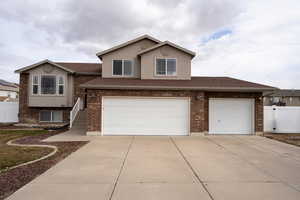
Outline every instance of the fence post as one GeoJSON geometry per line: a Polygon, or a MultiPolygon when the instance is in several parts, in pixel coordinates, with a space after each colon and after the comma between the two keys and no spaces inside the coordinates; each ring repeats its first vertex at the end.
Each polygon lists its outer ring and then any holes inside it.
{"type": "Polygon", "coordinates": [[[273,133],[276,132],[276,121],[277,123],[276,115],[276,111],[277,109],[275,105],[273,105],[272,108],[272,131],[273,133]]]}

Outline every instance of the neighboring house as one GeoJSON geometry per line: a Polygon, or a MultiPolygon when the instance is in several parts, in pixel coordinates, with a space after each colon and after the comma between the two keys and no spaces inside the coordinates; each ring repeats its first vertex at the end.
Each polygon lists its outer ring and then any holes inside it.
{"type": "Polygon", "coordinates": [[[5,80],[0,79],[0,101],[17,101],[18,97],[19,88],[17,84],[5,81],[5,80]]]}
{"type": "Polygon", "coordinates": [[[274,105],[281,106],[300,106],[300,90],[291,90],[286,89],[282,90],[278,90],[271,92],[265,92],[264,95],[264,106],[270,106],[274,105]]]}
{"type": "MultiPolygon", "coordinates": [[[[47,60],[15,71],[20,73],[20,123],[69,122],[69,112],[79,97],[82,109],[87,111],[87,135],[189,135],[193,133],[230,134],[257,134],[263,132],[263,107],[262,92],[276,89],[268,86],[227,77],[191,77],[191,61],[195,57],[195,53],[168,41],[162,42],[147,35],[140,37],[96,54],[102,63],[91,64],[79,63],[60,63],[47,60]]],[[[86,112],[79,112],[79,116],[86,112]]]]}

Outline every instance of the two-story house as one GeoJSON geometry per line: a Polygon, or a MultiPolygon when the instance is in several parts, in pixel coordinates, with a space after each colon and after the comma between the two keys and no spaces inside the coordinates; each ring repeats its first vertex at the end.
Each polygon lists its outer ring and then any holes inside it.
{"type": "Polygon", "coordinates": [[[20,123],[52,123],[72,121],[77,112],[72,112],[70,120],[70,110],[74,111],[80,101],[80,108],[87,111],[87,119],[86,123],[88,135],[189,135],[193,133],[224,134],[257,134],[263,132],[263,105],[262,92],[273,90],[273,87],[226,77],[191,77],[191,61],[195,57],[195,53],[168,41],[162,42],[148,35],[144,35],[135,39],[103,51],[96,54],[102,63],[56,63],[48,60],[17,70],[20,75],[20,123]]]}

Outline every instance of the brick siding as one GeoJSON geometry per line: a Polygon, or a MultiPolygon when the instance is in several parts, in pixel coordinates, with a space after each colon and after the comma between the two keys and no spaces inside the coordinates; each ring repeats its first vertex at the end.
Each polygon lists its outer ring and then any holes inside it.
{"type": "Polygon", "coordinates": [[[142,90],[104,90],[88,89],[87,92],[87,102],[88,128],[87,126],[88,131],[101,131],[101,110],[102,96],[130,96],[153,97],[190,97],[191,102],[190,103],[190,132],[208,132],[208,123],[209,115],[208,117],[209,98],[255,98],[255,132],[263,132],[263,103],[261,99],[261,93],[246,93],[224,92],[213,92],[191,91],[164,91],[142,90]]]}
{"type": "MultiPolygon", "coordinates": [[[[69,113],[72,108],[66,107],[29,107],[28,104],[29,104],[28,99],[29,101],[28,95],[29,77],[29,73],[21,73],[20,76],[19,100],[19,122],[22,123],[39,123],[39,112],[42,110],[62,110],[63,112],[63,121],[68,123],[69,119],[69,113]]],[[[82,90],[77,86],[82,83],[86,81],[88,81],[92,79],[92,77],[95,78],[95,76],[79,76],[74,78],[74,85],[76,85],[76,87],[74,87],[74,93],[77,97],[83,95],[84,98],[84,90],[82,90]]]]}

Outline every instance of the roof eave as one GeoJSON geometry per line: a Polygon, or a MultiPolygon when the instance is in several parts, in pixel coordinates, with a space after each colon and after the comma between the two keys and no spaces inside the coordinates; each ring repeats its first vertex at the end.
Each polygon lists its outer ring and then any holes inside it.
{"type": "Polygon", "coordinates": [[[108,53],[124,47],[136,42],[137,42],[144,39],[148,39],[155,42],[160,43],[161,43],[161,41],[155,38],[148,35],[145,35],[141,36],[132,40],[125,42],[119,45],[117,45],[113,47],[103,51],[96,53],[96,56],[100,58],[102,61],[102,55],[104,55],[108,53]]]}
{"type": "Polygon", "coordinates": [[[181,51],[192,56],[193,59],[196,55],[196,53],[187,49],[177,45],[171,42],[167,41],[166,41],[164,42],[163,42],[155,46],[150,47],[147,49],[145,49],[141,51],[136,55],[139,55],[140,56],[144,54],[152,51],[165,45],[168,45],[181,51]]]}
{"type": "Polygon", "coordinates": [[[78,75],[90,75],[101,76],[101,75],[100,71],[99,73],[95,72],[76,72],[73,74],[78,75]]]}
{"type": "Polygon", "coordinates": [[[47,63],[57,67],[66,71],[70,73],[75,73],[75,71],[69,69],[62,66],[51,61],[47,59],[42,61],[41,61],[37,63],[24,67],[14,71],[16,72],[14,73],[21,73],[34,68],[47,63]]]}
{"type": "Polygon", "coordinates": [[[98,89],[126,89],[139,90],[143,89],[152,90],[193,90],[212,91],[226,91],[231,92],[229,91],[240,92],[258,92],[271,91],[275,89],[271,88],[260,88],[246,87],[240,88],[242,87],[183,87],[163,86],[165,87],[157,86],[132,86],[112,85],[95,85],[87,84],[83,84],[79,86],[83,88],[98,89]]]}

